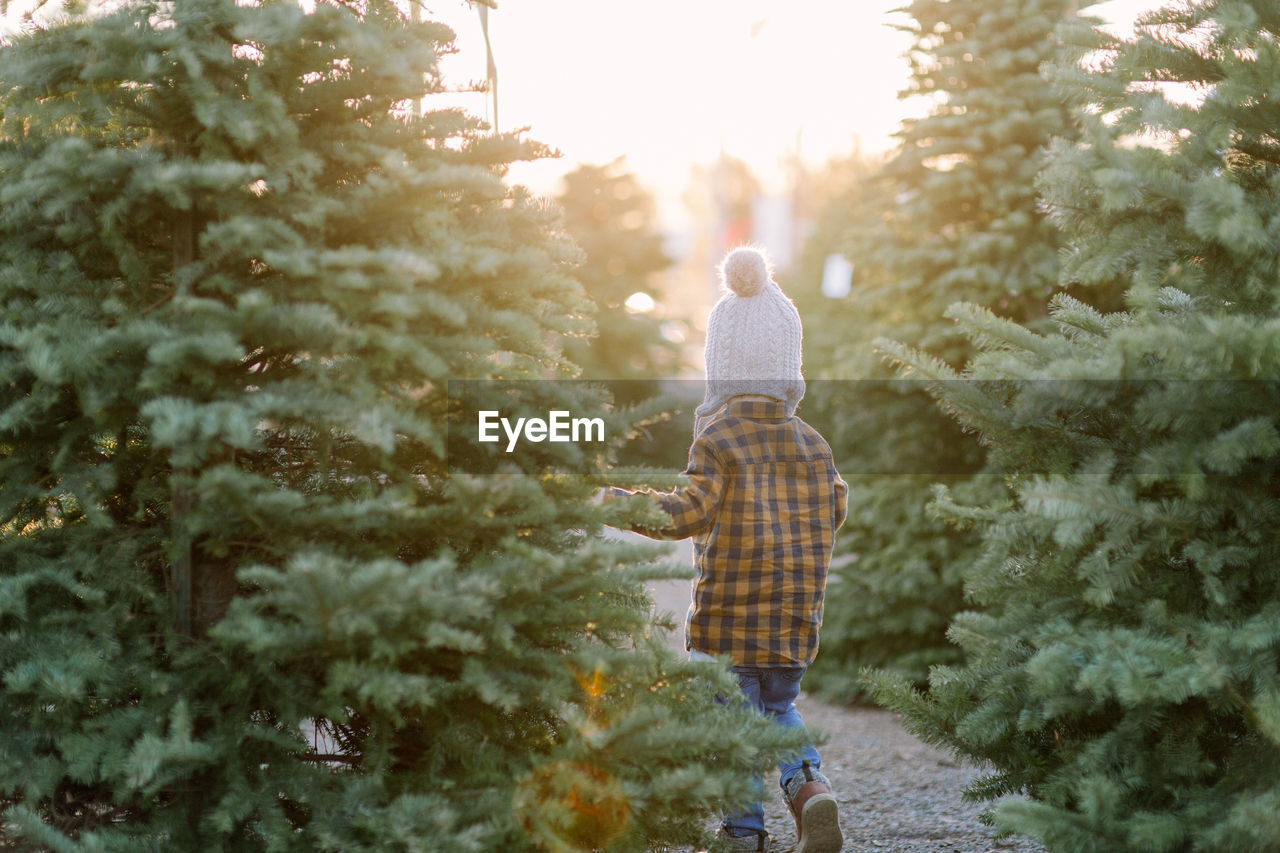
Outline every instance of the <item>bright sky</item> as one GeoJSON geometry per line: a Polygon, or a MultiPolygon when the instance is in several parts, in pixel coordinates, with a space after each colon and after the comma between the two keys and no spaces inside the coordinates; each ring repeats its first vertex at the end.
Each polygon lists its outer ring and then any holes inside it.
{"type": "MultiPolygon", "coordinates": [[[[890,27],[905,0],[654,0],[643,3],[612,3],[599,0],[498,0],[498,9],[489,12],[489,32],[498,71],[500,129],[531,126],[530,136],[562,150],[563,160],[513,169],[512,178],[540,192],[555,192],[558,177],[579,162],[603,163],[625,154],[629,167],[667,200],[678,198],[693,164],[711,162],[721,151],[746,160],[769,187],[781,183],[786,159],[797,151],[813,164],[851,152],[858,143],[866,153],[888,150],[900,119],[925,110],[921,101],[900,101],[896,94],[906,85],[909,36],[890,27]]],[[[446,61],[445,72],[456,83],[485,77],[485,53],[477,9],[463,0],[426,0],[427,16],[453,27],[460,53],[446,61]]],[[[1122,26],[1141,10],[1159,5],[1157,0],[1111,0],[1090,11],[1122,26]]],[[[462,100],[473,112],[488,115],[485,96],[476,94],[462,100]]]]}
{"type": "MultiPolygon", "coordinates": [[[[902,112],[895,93],[905,84],[907,36],[885,25],[899,0],[788,0],[650,0],[644,3],[610,3],[599,0],[502,0],[489,15],[491,39],[498,70],[501,129],[531,125],[531,136],[563,150],[567,163],[546,165],[517,176],[535,188],[577,161],[603,163],[621,155],[645,180],[679,191],[693,162],[713,160],[722,150],[746,160],[766,179],[779,170],[779,161],[798,147],[806,158],[818,160],[850,152],[860,136],[864,149],[884,150],[902,112]]],[[[459,80],[485,77],[485,59],[477,11],[461,0],[427,0],[431,16],[455,29],[461,53],[445,66],[446,74],[459,80]]],[[[485,109],[484,97],[476,95],[473,110],[485,109]]]]}
{"type": "MultiPolygon", "coordinates": [[[[559,176],[581,162],[603,163],[625,154],[628,166],[659,194],[669,211],[676,206],[694,163],[710,163],[722,151],[747,161],[769,189],[780,189],[787,160],[797,153],[813,164],[850,153],[858,145],[868,153],[888,150],[900,119],[924,111],[921,101],[900,101],[896,94],[906,85],[908,36],[890,27],[905,0],[652,0],[642,3],[620,3],[603,0],[498,0],[498,8],[489,13],[490,35],[498,71],[500,129],[531,126],[530,136],[562,150],[563,159],[515,167],[511,177],[541,193],[555,193],[559,176]]],[[[465,0],[423,0],[427,17],[449,24],[457,34],[458,55],[446,59],[445,74],[453,85],[484,79],[486,62],[477,8],[465,0]]],[[[1158,5],[1158,0],[1111,0],[1090,10],[1123,27],[1138,11],[1158,5]]],[[[489,107],[483,94],[458,95],[457,101],[482,116],[489,107]]],[[[10,2],[10,20],[37,0],[10,2]]]]}

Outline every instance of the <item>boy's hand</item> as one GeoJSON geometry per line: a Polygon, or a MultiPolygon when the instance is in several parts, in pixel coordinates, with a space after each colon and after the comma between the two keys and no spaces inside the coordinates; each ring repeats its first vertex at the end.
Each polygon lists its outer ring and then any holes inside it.
{"type": "Polygon", "coordinates": [[[589,501],[590,504],[599,506],[620,498],[628,497],[632,493],[617,487],[602,487],[589,501]]]}

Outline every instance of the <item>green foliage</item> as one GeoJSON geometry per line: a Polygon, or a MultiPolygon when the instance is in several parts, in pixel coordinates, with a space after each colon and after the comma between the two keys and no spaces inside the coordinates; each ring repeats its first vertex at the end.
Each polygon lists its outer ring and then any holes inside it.
{"type": "MultiPolygon", "coordinates": [[[[732,688],[718,668],[679,662],[650,640],[645,580],[672,574],[650,550],[602,544],[593,534],[623,511],[590,505],[591,478],[552,474],[568,455],[520,455],[496,472],[486,459],[446,456],[449,379],[539,379],[572,375],[562,341],[588,329],[583,291],[570,277],[574,250],[557,231],[554,213],[502,179],[508,162],[543,152],[516,136],[487,136],[477,120],[452,109],[415,113],[412,103],[442,89],[435,59],[453,40],[443,25],[410,23],[392,2],[319,2],[311,13],[291,2],[132,2],[20,36],[0,51],[0,376],[0,817],[6,842],[56,850],[559,850],[583,828],[621,851],[696,839],[702,814],[750,799],[749,772],[773,762],[795,739],[711,698],[732,688]],[[565,768],[591,768],[585,788],[565,787],[565,768]]],[[[598,392],[580,385],[574,405],[585,416],[606,405],[598,392]]],[[[526,405],[564,401],[551,382],[526,405]]]]}
{"type": "Polygon", "coordinates": [[[682,468],[684,461],[677,449],[687,444],[692,407],[662,395],[662,381],[674,378],[684,367],[681,343],[688,332],[688,322],[673,316],[663,301],[661,274],[674,263],[664,250],[654,198],[620,158],[602,166],[581,165],[565,176],[563,189],[557,198],[563,213],[563,227],[584,254],[575,276],[595,305],[595,334],[588,339],[573,339],[566,343],[566,356],[581,367],[584,378],[604,381],[613,399],[637,420],[636,437],[623,449],[626,464],[682,468]],[[654,300],[651,307],[626,303],[636,293],[654,300]],[[659,408],[646,416],[644,409],[659,408]]]}
{"type": "Polygon", "coordinates": [[[585,254],[575,276],[596,305],[596,335],[589,340],[572,342],[566,353],[583,368],[584,376],[593,379],[655,380],[676,375],[680,366],[680,351],[670,332],[681,327],[680,321],[664,320],[657,277],[673,264],[662,248],[663,238],[657,227],[654,199],[633,174],[625,171],[621,159],[601,166],[581,165],[564,177],[564,187],[557,200],[564,213],[564,228],[585,254]],[[653,310],[643,311],[626,306],[627,299],[637,293],[646,294],[657,303],[653,310]]]}
{"type": "Polygon", "coordinates": [[[820,288],[827,256],[843,252],[858,228],[868,227],[880,211],[891,204],[887,182],[876,179],[881,163],[856,151],[851,156],[832,160],[813,174],[806,174],[799,194],[816,207],[812,230],[806,236],[793,270],[783,276],[782,283],[786,292],[796,305],[804,321],[804,356],[806,376],[814,378],[865,372],[871,365],[859,365],[859,370],[836,372],[837,355],[848,349],[847,324],[854,319],[847,309],[847,301],[834,301],[822,293],[820,288]],[[829,317],[838,318],[839,322],[830,322],[829,317]]]}
{"type": "Polygon", "coordinates": [[[1058,287],[1058,238],[1037,207],[1035,183],[1047,142],[1071,131],[1068,111],[1040,75],[1040,65],[1054,56],[1053,29],[1075,11],[1073,0],[1038,0],[1027,4],[993,0],[959,5],[943,0],[917,0],[905,7],[914,44],[908,55],[913,73],[905,96],[927,96],[934,104],[925,117],[904,122],[899,134],[900,146],[882,171],[893,192],[893,203],[849,245],[850,257],[867,268],[858,296],[896,340],[907,341],[957,366],[971,354],[967,343],[942,316],[956,300],[974,302],[1020,320],[1043,316],[1045,299],[1058,287]]]}
{"type": "Polygon", "coordinates": [[[850,487],[850,516],[838,541],[839,559],[824,621],[824,652],[815,667],[814,685],[836,697],[858,698],[857,671],[864,666],[885,667],[923,685],[930,665],[959,661],[959,650],[944,637],[952,617],[963,605],[962,570],[977,557],[979,542],[974,533],[945,525],[929,509],[933,483],[944,480],[974,499],[991,494],[993,479],[985,476],[966,483],[984,467],[982,448],[938,410],[918,383],[893,381],[875,341],[895,340],[955,368],[974,353],[973,345],[944,314],[952,302],[971,302],[1018,322],[1042,318],[1047,297],[1057,286],[1059,240],[1037,205],[1035,181],[1049,140],[1072,131],[1067,111],[1038,70],[1054,53],[1053,30],[1076,5],[1065,0],[955,2],[918,0],[904,7],[913,41],[910,84],[903,96],[929,96],[929,114],[902,124],[899,147],[867,187],[858,187],[859,203],[832,209],[845,229],[838,248],[854,265],[854,291],[843,300],[804,302],[806,334],[832,353],[823,375],[845,381],[814,387],[806,397],[806,416],[824,426],[850,487]]]}
{"type": "MultiPolygon", "coordinates": [[[[1052,301],[1052,328],[1036,334],[968,308],[955,312],[967,334],[984,349],[964,372],[969,382],[937,385],[936,393],[962,422],[979,431],[1009,485],[1006,500],[965,508],[943,493],[941,507],[980,527],[984,551],[966,579],[978,609],[958,617],[950,632],[967,653],[966,665],[936,669],[925,695],[886,675],[873,678],[879,698],[902,710],[921,735],[996,768],[969,792],[976,798],[1023,790],[1030,800],[1003,804],[995,813],[1000,827],[1038,837],[1054,850],[1275,850],[1280,732],[1275,723],[1280,686],[1280,604],[1276,591],[1280,380],[1280,156],[1270,95],[1280,63],[1280,14],[1273,3],[1215,0],[1172,7],[1140,17],[1136,41],[1120,43],[1082,24],[1066,34],[1090,70],[1065,60],[1053,74],[1082,108],[1083,141],[1057,144],[1042,186],[1047,203],[1069,246],[1062,274],[1068,283],[1124,279],[1127,311],[1099,311],[1063,295],[1052,301]]],[[[900,358],[927,375],[937,371],[926,356],[901,349],[900,358]]]]}

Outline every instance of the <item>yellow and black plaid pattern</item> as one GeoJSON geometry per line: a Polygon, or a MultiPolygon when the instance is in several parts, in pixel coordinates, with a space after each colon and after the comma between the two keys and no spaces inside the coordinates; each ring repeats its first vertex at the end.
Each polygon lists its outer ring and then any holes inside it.
{"type": "Polygon", "coordinates": [[[671,493],[650,493],[673,519],[667,528],[639,531],[673,540],[693,536],[697,574],[686,629],[686,646],[712,655],[728,655],[736,665],[765,666],[809,666],[817,651],[827,574],[836,532],[846,517],[847,487],[835,469],[829,445],[816,430],[797,417],[788,417],[782,403],[762,398],[734,398],[718,413],[692,444],[686,473],[690,484],[671,493]]]}

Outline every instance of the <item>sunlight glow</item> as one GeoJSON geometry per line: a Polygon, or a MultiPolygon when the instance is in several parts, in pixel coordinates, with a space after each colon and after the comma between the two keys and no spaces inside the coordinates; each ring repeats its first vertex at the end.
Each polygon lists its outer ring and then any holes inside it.
{"type": "MultiPolygon", "coordinates": [[[[607,4],[592,0],[507,0],[489,14],[489,27],[498,75],[501,130],[529,127],[529,136],[561,150],[563,159],[515,165],[510,177],[539,193],[556,193],[558,178],[580,162],[603,163],[623,155],[645,185],[656,191],[667,215],[678,209],[693,165],[713,162],[722,152],[746,161],[770,192],[784,188],[797,159],[814,166],[860,149],[868,155],[891,150],[900,120],[927,111],[925,99],[897,97],[907,83],[909,35],[892,28],[902,0],[798,0],[785,4],[764,0],[653,0],[646,4],[607,4]]],[[[485,51],[476,9],[463,0],[428,2],[426,16],[451,26],[457,34],[458,53],[441,63],[450,85],[485,79],[485,51]]],[[[1135,14],[1160,5],[1158,0],[1111,0],[1086,10],[1124,28],[1135,14]]],[[[460,94],[456,104],[485,117],[486,95],[460,94]]]]}
{"type": "Polygon", "coordinates": [[[656,302],[648,293],[642,292],[635,292],[628,297],[624,304],[624,306],[629,313],[638,313],[643,314],[648,313],[654,310],[656,306],[656,302]]]}
{"type": "MultiPolygon", "coordinates": [[[[504,0],[488,13],[489,32],[497,68],[500,131],[528,128],[527,136],[562,151],[562,158],[514,164],[509,177],[540,194],[557,193],[559,178],[579,163],[605,163],[625,154],[628,167],[657,195],[667,217],[680,205],[693,166],[712,162],[723,153],[746,161],[770,193],[784,190],[798,160],[813,166],[859,149],[868,154],[891,150],[900,120],[926,111],[924,99],[897,97],[908,81],[909,35],[890,26],[906,19],[895,13],[903,0],[798,0],[785,4],[767,0],[655,0],[643,5],[601,3],[596,0],[504,0]]],[[[457,35],[455,54],[442,57],[441,69],[451,92],[432,98],[429,107],[457,106],[491,120],[491,98],[476,87],[486,79],[486,55],[477,4],[466,0],[420,0],[422,17],[449,25],[457,35]]],[[[1136,13],[1160,6],[1159,0],[1111,0],[1085,8],[1125,32],[1136,13]]],[[[13,0],[2,22],[10,29],[40,0],[13,0]]],[[[298,0],[307,9],[315,0],[298,0]]]]}
{"type": "MultiPolygon", "coordinates": [[[[910,40],[887,26],[901,0],[864,0],[858,3],[810,0],[781,4],[767,0],[655,0],[644,5],[604,4],[590,0],[547,0],[537,3],[511,1],[489,14],[489,27],[498,73],[502,130],[530,125],[530,136],[560,149],[568,162],[523,165],[513,176],[544,192],[574,162],[607,162],[622,154],[646,183],[679,194],[692,163],[712,161],[722,150],[748,161],[766,183],[783,181],[788,158],[798,155],[814,163],[851,152],[859,142],[870,151],[887,149],[904,109],[896,94],[907,82],[907,67],[900,57],[910,40]]],[[[476,12],[458,0],[432,4],[429,15],[455,29],[459,53],[443,62],[444,74],[454,83],[485,78],[485,56],[476,12]]],[[[484,95],[463,96],[469,110],[484,115],[484,95]]]]}

